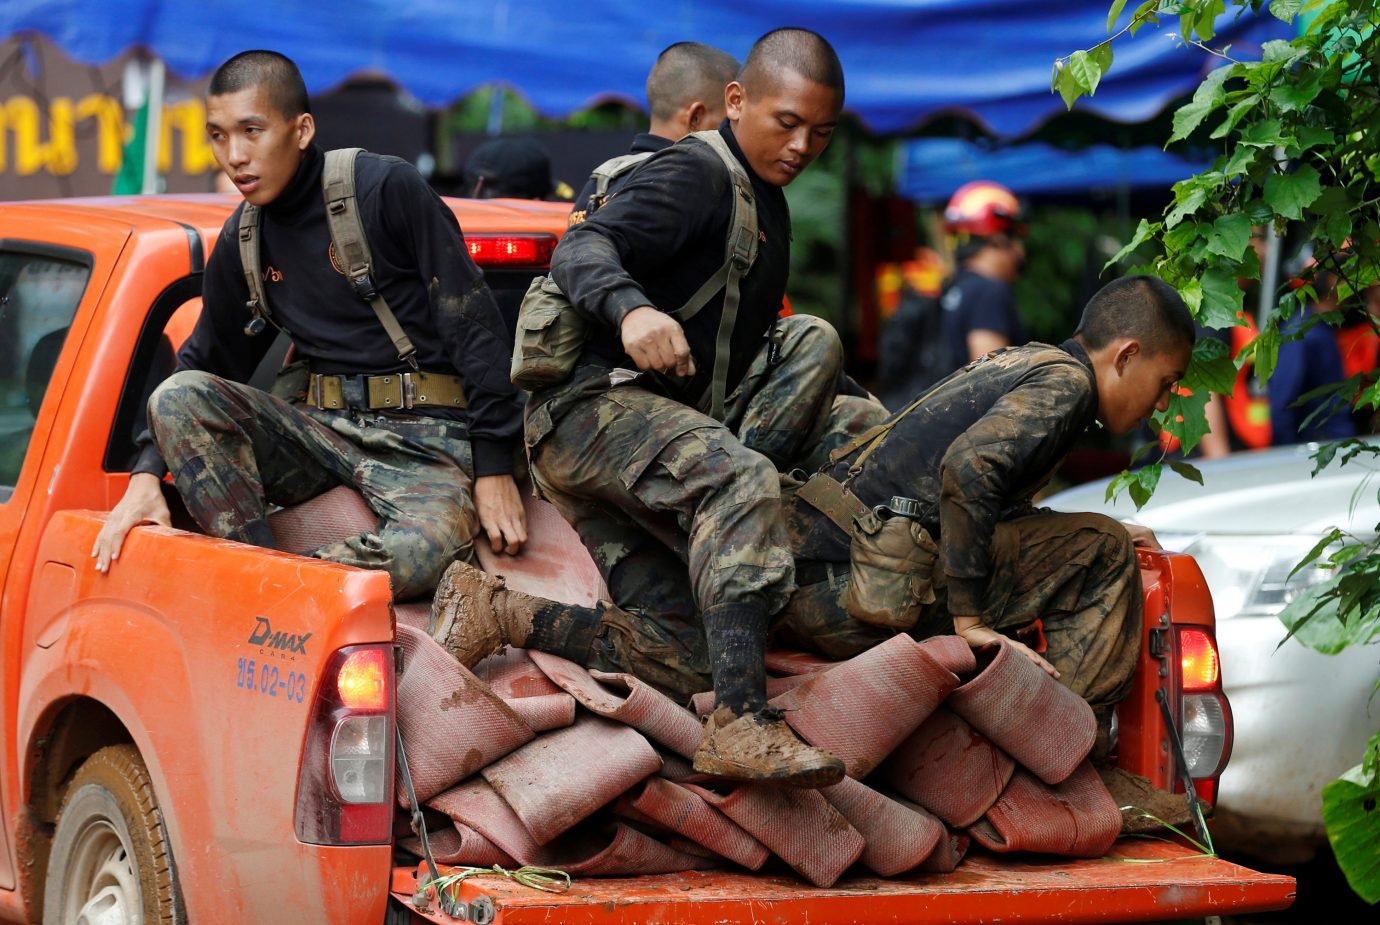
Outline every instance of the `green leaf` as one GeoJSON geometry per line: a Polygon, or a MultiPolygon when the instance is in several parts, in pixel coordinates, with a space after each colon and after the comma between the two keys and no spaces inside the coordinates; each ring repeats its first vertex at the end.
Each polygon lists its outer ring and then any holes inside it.
{"type": "Polygon", "coordinates": [[[1308,211],[1319,216],[1315,237],[1326,243],[1339,246],[1350,236],[1353,229],[1352,215],[1353,201],[1347,190],[1341,187],[1330,186],[1323,190],[1317,199],[1308,207],[1308,211]]]}
{"type": "Polygon", "coordinates": [[[1210,395],[1205,391],[1186,394],[1180,390],[1170,393],[1166,412],[1156,412],[1153,419],[1156,425],[1179,440],[1184,454],[1191,453],[1209,430],[1206,419],[1205,408],[1210,395]]]}
{"type": "Polygon", "coordinates": [[[1290,78],[1272,88],[1269,93],[1269,98],[1281,111],[1288,112],[1302,109],[1314,100],[1321,90],[1324,72],[1318,69],[1307,70],[1301,65],[1299,69],[1305,73],[1290,75],[1290,78]]]}
{"type": "Polygon", "coordinates": [[[1334,854],[1352,889],[1365,901],[1372,904],[1380,902],[1380,837],[1380,780],[1372,769],[1369,773],[1362,765],[1358,765],[1323,788],[1323,817],[1334,854]]]}
{"type": "Polygon", "coordinates": [[[1158,462],[1146,466],[1133,473],[1133,479],[1126,485],[1130,495],[1138,510],[1146,504],[1156,488],[1161,475],[1162,467],[1158,462]]]}
{"type": "Polygon", "coordinates": [[[1158,0],[1146,0],[1137,9],[1129,26],[1130,35],[1134,37],[1141,27],[1148,24],[1158,26],[1159,22],[1158,15],[1154,11],[1158,6],[1158,0]]]}
{"type": "Polygon", "coordinates": [[[1281,338],[1278,328],[1273,324],[1267,324],[1248,345],[1249,355],[1253,361],[1256,375],[1262,384],[1267,383],[1276,366],[1281,338]]]}
{"type": "Polygon", "coordinates": [[[1248,146],[1238,146],[1233,153],[1222,170],[1225,176],[1234,177],[1246,173],[1255,162],[1260,153],[1258,149],[1248,146]]]}
{"type": "Polygon", "coordinates": [[[1055,67],[1054,78],[1054,86],[1063,100],[1066,106],[1070,110],[1078,98],[1084,94],[1084,90],[1071,72],[1066,62],[1057,61],[1055,67]]]}
{"type": "Polygon", "coordinates": [[[1265,181],[1263,196],[1265,200],[1277,214],[1290,219],[1302,219],[1302,209],[1308,206],[1318,198],[1321,192],[1319,175],[1316,169],[1306,164],[1298,166],[1292,173],[1272,176],[1265,181]]]}
{"type": "Polygon", "coordinates": [[[1113,30],[1125,6],[1127,0],[1114,0],[1109,11],[1106,28],[1109,33],[1113,30]]]}
{"type": "Polygon", "coordinates": [[[1201,485],[1205,484],[1201,473],[1197,467],[1181,460],[1167,460],[1166,463],[1172,470],[1183,478],[1201,485]]]}
{"type": "Polygon", "coordinates": [[[1144,243],[1150,239],[1154,233],[1154,229],[1147,219],[1142,218],[1139,223],[1130,241],[1124,246],[1103,266],[1103,270],[1119,263],[1144,243]]]}
{"type": "Polygon", "coordinates": [[[1176,205],[1166,218],[1164,222],[1164,228],[1170,229],[1177,225],[1187,216],[1194,213],[1206,201],[1207,190],[1200,186],[1180,187],[1176,200],[1176,205]]]}
{"type": "Polygon", "coordinates": [[[1291,23],[1302,7],[1302,0],[1271,0],[1269,8],[1270,13],[1280,20],[1286,23],[1291,23]]]}
{"type": "Polygon", "coordinates": [[[1204,43],[1215,37],[1215,22],[1217,17],[1226,11],[1223,0],[1206,0],[1198,10],[1193,19],[1193,30],[1204,43]]]}
{"type": "Polygon", "coordinates": [[[1196,319],[1200,311],[1203,297],[1203,292],[1200,280],[1196,279],[1190,279],[1176,288],[1192,314],[1196,319]]]}
{"type": "Polygon", "coordinates": [[[1203,293],[1203,301],[1198,319],[1206,328],[1225,329],[1236,325],[1238,316],[1243,306],[1243,293],[1232,274],[1219,268],[1213,268],[1205,272],[1201,278],[1203,293]]]}
{"type": "Polygon", "coordinates": [[[1239,260],[1250,243],[1252,224],[1249,218],[1240,212],[1220,216],[1213,224],[1212,229],[1208,236],[1207,251],[1232,260],[1239,260]]]}
{"type": "Polygon", "coordinates": [[[1336,143],[1336,137],[1334,133],[1322,128],[1306,125],[1295,127],[1294,132],[1295,137],[1293,149],[1299,153],[1314,147],[1332,145],[1336,143]]]}
{"type": "Polygon", "coordinates": [[[1240,144],[1264,148],[1271,148],[1282,144],[1291,139],[1282,134],[1281,122],[1277,119],[1269,119],[1248,125],[1243,132],[1240,140],[1240,144]]]}
{"type": "Polygon", "coordinates": [[[1231,132],[1246,114],[1256,109],[1260,103],[1260,94],[1253,93],[1233,105],[1228,111],[1228,117],[1209,135],[1213,139],[1221,139],[1231,132]]]}
{"type": "Polygon", "coordinates": [[[1204,389],[1213,393],[1230,396],[1234,391],[1238,373],[1238,369],[1227,345],[1214,337],[1200,337],[1195,343],[1191,363],[1181,385],[1196,392],[1204,389]]]}
{"type": "Polygon", "coordinates": [[[1109,484],[1106,491],[1104,500],[1110,502],[1128,487],[1137,477],[1136,472],[1123,472],[1113,478],[1109,484]]]}
{"type": "Polygon", "coordinates": [[[1262,52],[1262,61],[1267,64],[1281,62],[1289,62],[1306,53],[1306,49],[1296,47],[1288,40],[1272,40],[1266,42],[1261,46],[1262,52]]]}
{"type": "Polygon", "coordinates": [[[1173,128],[1169,143],[1185,138],[1214,110],[1225,101],[1224,83],[1231,75],[1235,66],[1227,65],[1210,72],[1196,90],[1191,101],[1180,108],[1174,115],[1173,128]]]}
{"type": "Polygon", "coordinates": [[[1094,94],[1102,75],[1101,69],[1094,59],[1085,51],[1079,50],[1070,55],[1066,68],[1078,83],[1079,87],[1089,95],[1094,94]]]}
{"type": "Polygon", "coordinates": [[[1300,571],[1316,560],[1324,550],[1335,543],[1339,542],[1342,537],[1341,530],[1334,528],[1321,538],[1303,559],[1298,562],[1286,578],[1291,579],[1300,571]]]}
{"type": "Polygon", "coordinates": [[[1100,69],[1102,76],[1108,73],[1113,63],[1113,49],[1110,41],[1106,41],[1089,50],[1089,55],[1092,60],[1100,69]]]}

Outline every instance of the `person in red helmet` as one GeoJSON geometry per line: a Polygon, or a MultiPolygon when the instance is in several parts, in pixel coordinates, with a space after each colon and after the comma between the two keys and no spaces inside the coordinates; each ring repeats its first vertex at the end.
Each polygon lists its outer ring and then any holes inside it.
{"type": "Polygon", "coordinates": [[[1026,263],[1019,201],[1009,189],[991,181],[973,181],[957,189],[944,211],[944,230],[954,238],[959,271],[942,294],[944,336],[955,368],[999,348],[1023,344],[1029,337],[1017,310],[1012,286],[1026,263]]]}

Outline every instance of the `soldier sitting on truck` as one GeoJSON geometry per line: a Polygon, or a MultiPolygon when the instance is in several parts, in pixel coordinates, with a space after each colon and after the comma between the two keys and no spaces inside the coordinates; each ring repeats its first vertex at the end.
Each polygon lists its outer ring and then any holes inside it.
{"type": "Polygon", "coordinates": [[[208,534],[271,548],[276,544],[267,520],[269,505],[295,505],[342,483],[357,488],[379,518],[375,528],[320,548],[309,554],[349,565],[387,570],[398,599],[427,595],[452,561],[470,559],[474,539],[482,528],[495,552],[517,553],[527,538],[523,506],[512,475],[521,404],[507,373],[508,336],[482,275],[471,259],[453,214],[406,161],[364,153],[342,161],[313,144],[315,129],[302,76],[291,59],[270,51],[247,51],[228,60],[211,77],[207,99],[208,135],[218,164],[246,200],[228,220],[206,266],[201,317],[178,355],[177,369],[150,398],[150,426],[126,493],[111,513],[91,552],[103,572],[117,559],[127,531],[140,523],[170,524],[160,478],[169,469],[191,516],[208,534]],[[273,344],[267,321],[291,334],[301,379],[281,375],[272,395],[244,384],[273,344]]]}
{"type": "Polygon", "coordinates": [[[809,448],[810,435],[832,406],[841,378],[842,349],[836,333],[825,323],[801,315],[778,321],[788,270],[791,227],[782,189],[821,153],[835,128],[843,101],[843,69],[828,42],[806,29],[780,29],[759,39],[726,95],[727,120],[717,131],[695,134],[651,157],[633,173],[616,196],[566,233],[553,258],[552,276],[592,331],[570,379],[534,393],[525,422],[534,483],[576,528],[608,583],[614,604],[592,609],[546,606],[467,574],[450,574],[438,591],[432,632],[468,664],[504,643],[540,648],[607,669],[630,672],[680,696],[713,687],[717,701],[693,764],[702,773],[818,788],[839,781],[844,767],[837,757],[801,742],[766,700],[764,655],[768,623],[793,591],[793,565],[779,503],[777,466],[794,464],[809,448]],[[725,243],[735,226],[736,201],[755,211],[755,232],[732,235],[734,259],[749,244],[740,283],[705,285],[726,271],[725,243]],[[675,313],[699,292],[707,297],[697,314],[675,313]]]}
{"type": "Polygon", "coordinates": [[[836,451],[831,462],[796,491],[789,513],[796,542],[798,590],[774,626],[776,642],[846,659],[902,631],[919,636],[956,632],[975,647],[996,643],[1011,645],[1089,702],[1098,720],[1099,740],[1094,755],[1108,752],[1113,708],[1129,691],[1141,640],[1143,597],[1134,545],[1158,546],[1151,530],[1090,513],[1059,513],[1033,507],[1031,499],[1048,481],[1081,433],[1096,421],[1116,435],[1132,431],[1154,411],[1166,409],[1171,390],[1188,365],[1195,337],[1193,320],[1175,289],[1153,276],[1135,276],[1113,281],[1092,297],[1072,338],[1057,347],[1041,344],[999,349],[964,366],[882,424],[836,451]],[[1046,645],[1044,656],[1007,634],[1040,618],[1046,645]]]}

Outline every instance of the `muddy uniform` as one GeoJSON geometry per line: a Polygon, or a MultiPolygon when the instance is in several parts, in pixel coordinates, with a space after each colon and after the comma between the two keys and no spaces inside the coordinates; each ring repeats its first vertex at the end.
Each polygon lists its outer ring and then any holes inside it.
{"type": "Polygon", "coordinates": [[[364,377],[408,371],[370,305],[355,294],[335,259],[322,192],[323,152],[313,144],[285,192],[262,210],[259,228],[265,293],[275,322],[287,330],[311,373],[336,377],[349,408],[328,411],[306,404],[305,386],[286,390],[288,401],[243,385],[272,344],[272,330],[255,337],[245,334],[247,290],[238,245],[239,209],[226,223],[206,268],[202,314],[178,356],[177,370],[150,398],[151,429],[135,471],[161,474],[167,465],[192,516],[207,533],[264,546],[275,545],[265,520],[268,504],[291,506],[342,483],[357,487],[380,519],[376,528],[311,552],[319,558],[388,571],[399,599],[428,593],[451,560],[469,557],[478,522],[471,495],[474,477],[511,473],[521,405],[507,375],[509,347],[491,294],[468,253],[453,214],[405,161],[362,153],[356,163],[359,212],[373,256],[375,282],[415,347],[420,370],[463,377],[464,401],[448,407],[414,407],[411,413],[369,409],[364,377]]]}
{"type": "MultiPolygon", "coordinates": [[[[586,182],[573,202],[569,224],[573,226],[582,223],[589,216],[596,187],[595,181],[592,176],[586,182]]],[[[628,154],[654,153],[670,146],[673,142],[669,139],[649,133],[639,133],[634,139],[629,149],[628,154]]],[[[611,181],[605,195],[608,198],[626,182],[627,173],[611,181]]]]}
{"type": "Polygon", "coordinates": [[[793,589],[793,565],[779,508],[778,467],[790,467],[817,441],[841,379],[842,351],[836,332],[820,320],[798,315],[776,322],[787,278],[790,235],[789,216],[783,191],[754,177],[726,122],[719,130],[752,179],[760,232],[757,259],[740,282],[741,301],[732,334],[724,423],[698,410],[707,407],[723,301],[721,293],[684,325],[697,373],[688,379],[636,371],[621,345],[620,324],[630,310],[647,304],[669,311],[681,305],[723,264],[734,193],[727,169],[706,143],[690,137],[654,156],[631,175],[617,196],[567,233],[553,257],[552,274],[577,308],[594,322],[594,333],[571,382],[532,396],[525,428],[534,481],[578,531],[604,576],[618,610],[605,617],[596,662],[632,672],[678,695],[708,688],[710,668],[705,634],[727,626],[716,649],[733,648],[738,633],[764,635],[767,617],[782,608],[793,589]]]}
{"type": "MultiPolygon", "coordinates": [[[[886,504],[894,494],[918,500],[920,521],[938,543],[937,582],[948,592],[923,612],[916,635],[952,632],[951,614],[980,616],[985,625],[999,629],[1019,627],[1041,617],[1048,645],[1046,658],[1060,670],[1063,682],[1098,708],[1111,706],[1126,694],[1138,652],[1143,606],[1138,568],[1129,535],[1119,523],[1100,515],[1049,512],[1034,508],[1029,500],[1051,476],[1078,436],[1094,422],[1098,403],[1095,377],[1085,351],[1072,339],[1058,347],[1036,344],[999,351],[957,372],[895,426],[848,486],[868,508],[886,504]]],[[[852,656],[892,634],[849,617],[845,607],[848,579],[849,538],[821,513],[797,499],[794,512],[803,526],[798,548],[800,589],[774,628],[778,639],[788,645],[809,647],[838,658],[852,656]]],[[[862,449],[826,470],[845,482],[862,449]]]]}

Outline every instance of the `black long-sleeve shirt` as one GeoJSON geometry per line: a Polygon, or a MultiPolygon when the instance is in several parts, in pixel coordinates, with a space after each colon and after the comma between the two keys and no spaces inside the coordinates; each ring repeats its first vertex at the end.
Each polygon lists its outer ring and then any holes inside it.
{"type": "MultiPolygon", "coordinates": [[[[735,193],[728,169],[709,145],[692,135],[654,155],[631,174],[617,195],[566,234],[553,254],[551,275],[577,309],[595,324],[581,364],[633,368],[621,344],[620,324],[630,311],[645,304],[670,313],[680,308],[723,264],[735,193]]],[[[740,283],[740,304],[733,334],[727,380],[729,393],[741,380],[781,308],[789,269],[790,229],[789,210],[782,190],[753,174],[726,121],[718,129],[750,177],[755,194],[759,231],[759,253],[740,283]]],[[[697,371],[689,382],[667,374],[657,376],[667,394],[694,407],[708,390],[713,371],[716,338],[723,302],[722,291],[684,326],[697,371]]]]}
{"type": "MultiPolygon", "coordinates": [[[[481,272],[470,257],[455,217],[410,164],[396,158],[364,153],[356,159],[357,203],[371,252],[374,281],[417,350],[416,359],[421,370],[461,375],[468,409],[418,408],[413,413],[460,420],[468,425],[476,476],[511,473],[516,436],[521,426],[521,404],[509,378],[510,339],[481,272]]],[[[334,257],[322,190],[324,153],[313,144],[284,192],[261,211],[259,230],[265,294],[275,323],[285,328],[314,373],[373,374],[408,371],[370,305],[355,294],[334,257]]],[[[243,205],[226,222],[205,269],[202,309],[198,323],[178,354],[177,369],[201,370],[238,382],[247,381],[273,341],[271,334],[245,335],[247,290],[237,237],[243,205]]],[[[157,450],[146,433],[139,440],[145,445],[134,471],[164,472],[157,450]]]]}
{"type": "MultiPolygon", "coordinates": [[[[899,421],[850,485],[854,494],[869,507],[887,503],[894,494],[918,500],[921,520],[938,544],[952,614],[984,616],[986,591],[992,571],[991,544],[996,522],[1035,511],[1029,500],[1049,479],[1078,436],[1095,421],[1098,403],[1096,382],[1088,355],[1076,341],[1070,340],[1057,347],[1036,343],[1000,351],[963,369],[941,382],[922,404],[899,421]]],[[[810,525],[800,554],[805,558],[841,562],[849,560],[849,538],[820,513],[800,503],[810,525]]],[[[863,448],[826,470],[841,482],[863,448]]]]}
{"type": "MultiPolygon", "coordinates": [[[[573,201],[570,225],[580,224],[588,217],[591,201],[594,195],[596,186],[594,179],[591,175],[573,201]]],[[[672,145],[673,141],[665,137],[649,133],[639,133],[634,139],[629,149],[629,154],[654,153],[672,145]]],[[[606,191],[606,196],[610,196],[625,184],[628,173],[613,179],[606,191]]]]}

